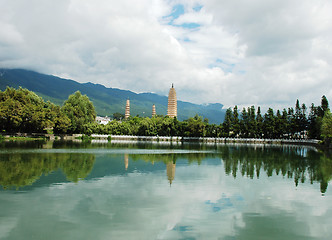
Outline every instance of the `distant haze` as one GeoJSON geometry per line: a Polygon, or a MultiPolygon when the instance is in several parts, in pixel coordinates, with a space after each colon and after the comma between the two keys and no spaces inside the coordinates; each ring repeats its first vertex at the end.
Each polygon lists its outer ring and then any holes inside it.
{"type": "Polygon", "coordinates": [[[236,105],[243,106],[256,105],[280,108],[294,106],[297,98],[308,105],[313,102],[318,105],[323,94],[332,102],[332,1],[324,0],[294,0],[290,1],[270,0],[186,0],[142,0],[138,2],[130,0],[113,1],[105,0],[88,1],[84,0],[0,0],[0,68],[22,68],[72,79],[81,82],[92,82],[115,88],[125,89],[137,92],[152,92],[166,96],[173,82],[176,89],[178,100],[201,103],[222,103],[227,107],[236,105]]]}

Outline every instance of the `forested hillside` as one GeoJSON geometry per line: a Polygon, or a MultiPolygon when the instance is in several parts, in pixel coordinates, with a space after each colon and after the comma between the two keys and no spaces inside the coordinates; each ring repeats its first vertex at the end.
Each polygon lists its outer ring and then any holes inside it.
{"type": "MultiPolygon", "coordinates": [[[[0,90],[4,91],[7,86],[16,88],[20,87],[25,88],[34,92],[46,101],[50,101],[58,105],[62,105],[69,95],[79,90],[83,94],[88,96],[93,103],[96,109],[97,115],[106,116],[111,116],[115,113],[119,112],[124,114],[126,100],[130,98],[131,112],[131,116],[151,116],[152,110],[152,105],[155,104],[158,115],[167,115],[167,96],[162,96],[151,93],[143,93],[139,94],[129,91],[112,88],[107,88],[102,85],[90,83],[86,83],[82,84],[72,80],[64,79],[54,76],[42,74],[36,72],[20,69],[0,69],[0,90]]],[[[182,101],[178,101],[178,119],[181,121],[193,117],[197,114],[208,119],[210,123],[215,123],[219,124],[223,121],[225,114],[225,110],[222,110],[223,105],[218,103],[206,105],[200,105],[182,101]]]]}

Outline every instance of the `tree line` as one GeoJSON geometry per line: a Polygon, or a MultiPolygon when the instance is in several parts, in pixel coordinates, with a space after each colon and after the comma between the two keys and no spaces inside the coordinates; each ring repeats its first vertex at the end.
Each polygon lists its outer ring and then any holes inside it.
{"type": "Polygon", "coordinates": [[[302,138],[307,137],[313,139],[320,139],[323,137],[332,137],[331,130],[327,129],[331,126],[331,115],[327,98],[323,95],[321,101],[321,106],[315,106],[312,102],[309,111],[305,104],[300,104],[299,100],[296,100],[295,109],[291,107],[287,109],[285,107],[282,111],[278,110],[276,111],[270,108],[263,115],[259,106],[256,111],[254,106],[243,108],[240,114],[237,106],[227,109],[225,119],[223,123],[223,131],[225,136],[230,137],[259,138],[302,138]]]}
{"type": "Polygon", "coordinates": [[[294,108],[290,108],[276,111],[270,108],[263,114],[259,106],[256,111],[255,106],[244,108],[240,111],[237,106],[227,109],[223,123],[219,124],[210,124],[209,120],[198,115],[183,121],[166,116],[158,115],[151,118],[135,116],[128,119],[120,121],[116,119],[105,125],[99,124],[95,121],[96,113],[94,106],[87,96],[82,94],[78,91],[68,97],[62,106],[58,106],[50,102],[46,102],[35,93],[23,88],[16,89],[8,87],[5,91],[0,92],[0,129],[4,132],[41,132],[50,131],[54,133],[81,133],[89,135],[94,133],[99,134],[158,136],[207,137],[229,137],[252,138],[295,138],[332,139],[332,117],[327,98],[323,95],[320,106],[311,105],[309,109],[297,100],[294,108]]]}
{"type": "Polygon", "coordinates": [[[96,114],[93,104],[86,95],[82,95],[79,91],[69,96],[68,98],[61,107],[52,103],[49,101],[45,102],[42,98],[35,93],[26,89],[20,88],[16,89],[7,87],[5,91],[0,91],[0,131],[9,133],[24,132],[28,133],[35,132],[41,133],[49,130],[55,133],[79,133],[83,131],[85,124],[95,122],[96,114]]]}

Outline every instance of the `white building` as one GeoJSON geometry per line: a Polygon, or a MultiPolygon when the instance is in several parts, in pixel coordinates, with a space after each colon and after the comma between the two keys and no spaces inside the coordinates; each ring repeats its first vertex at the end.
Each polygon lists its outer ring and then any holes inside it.
{"type": "Polygon", "coordinates": [[[111,121],[112,120],[108,117],[106,116],[104,117],[98,116],[97,115],[96,120],[97,123],[105,125],[111,121]]]}

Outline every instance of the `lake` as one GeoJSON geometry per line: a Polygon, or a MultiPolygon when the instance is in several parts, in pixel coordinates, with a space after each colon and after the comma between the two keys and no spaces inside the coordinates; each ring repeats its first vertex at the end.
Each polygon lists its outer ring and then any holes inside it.
{"type": "Polygon", "coordinates": [[[248,145],[234,144],[207,145],[193,144],[145,144],[94,142],[89,143],[54,141],[56,142],[0,142],[0,239],[179,239],[312,239],[332,239],[332,187],[328,185],[332,175],[332,157],[312,147],[300,146],[248,145]]]}

